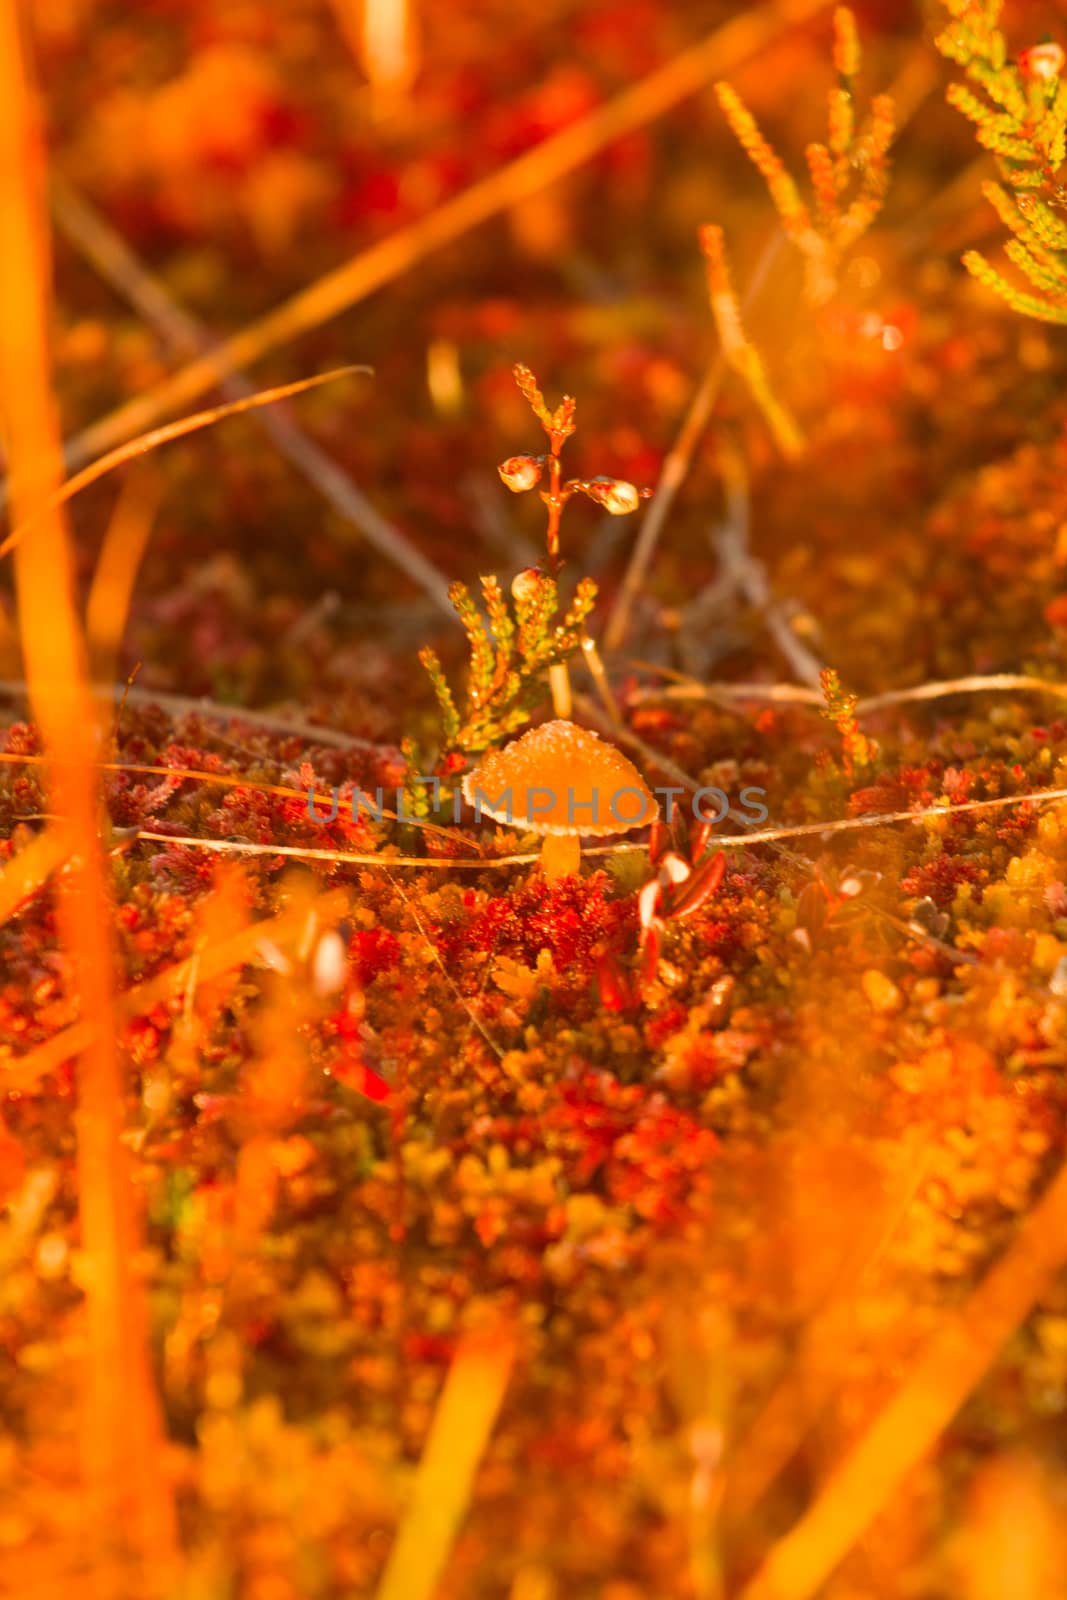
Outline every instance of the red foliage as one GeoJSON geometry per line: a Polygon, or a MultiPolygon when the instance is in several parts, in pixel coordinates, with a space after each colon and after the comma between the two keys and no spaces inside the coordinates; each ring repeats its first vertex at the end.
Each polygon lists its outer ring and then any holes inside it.
{"type": "Polygon", "coordinates": [[[378,928],[358,931],[353,935],[350,945],[350,954],[354,964],[356,981],[362,986],[368,985],[379,975],[396,967],[400,957],[400,946],[396,935],[386,929],[378,928]]]}
{"type": "Polygon", "coordinates": [[[550,885],[535,875],[507,896],[490,898],[465,929],[441,929],[442,942],[453,956],[464,946],[515,956],[532,964],[542,949],[550,950],[556,970],[569,973],[577,969],[587,977],[593,965],[597,943],[613,934],[632,913],[625,905],[605,899],[605,875],[597,873],[586,879],[566,878],[550,885]]]}

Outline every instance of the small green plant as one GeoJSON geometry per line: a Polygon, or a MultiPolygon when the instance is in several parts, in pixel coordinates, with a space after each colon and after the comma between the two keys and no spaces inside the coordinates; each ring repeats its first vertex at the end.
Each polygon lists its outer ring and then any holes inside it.
{"type": "Polygon", "coordinates": [[[975,124],[978,141],[996,156],[1003,181],[986,183],[983,190],[1012,236],[1004,252],[1036,292],[1031,292],[1006,279],[979,251],[969,251],[962,259],[970,273],[1019,312],[1052,323],[1067,323],[1067,190],[1059,177],[1067,152],[1067,84],[1062,75],[1066,57],[1061,45],[1048,41],[1035,45],[1011,61],[999,22],[1003,0],[941,0],[953,19],[935,41],[942,54],[962,67],[970,83],[952,83],[947,92],[948,100],[975,124]]]}
{"type": "Polygon", "coordinates": [[[882,208],[888,186],[889,154],[895,126],[895,105],[888,95],[874,96],[865,124],[856,126],[856,84],[862,60],[854,16],[847,7],[838,7],[834,14],[833,60],[838,80],[829,95],[827,141],[808,145],[805,153],[813,191],[813,205],[804,202],[798,185],[765,137],[735,88],[722,81],[715,87],[720,104],[739,142],[765,180],[785,232],[805,260],[808,299],[818,305],[835,293],[841,261],[869,228],[882,208]]]}
{"type": "MultiPolygon", "coordinates": [[[[625,480],[610,477],[562,480],[560,449],[575,430],[575,400],[568,395],[550,411],[530,369],[520,363],[513,368],[516,382],[548,436],[549,450],[543,455],[514,455],[497,468],[504,484],[518,494],[548,481],[539,494],[548,511],[544,567],[526,568],[511,583],[510,604],[496,575],[480,578],[484,616],[467,586],[457,581],[448,592],[468,639],[470,659],[462,710],[435,652],[427,646],[418,655],[434,686],[441,718],[441,752],[435,770],[445,778],[464,769],[472,759],[523,727],[545,696],[546,673],[551,686],[557,715],[569,716],[570,703],[565,664],[584,645],[586,621],[596,600],[597,587],[591,578],[580,579],[568,609],[559,617],[558,575],[563,565],[558,538],[563,508],[575,494],[582,494],[616,516],[632,512],[647,494],[625,480]]],[[[413,782],[420,765],[417,749],[407,741],[403,748],[408,764],[410,809],[419,816],[429,813],[425,792],[413,782]]]]}
{"type": "Polygon", "coordinates": [[[525,725],[533,709],[544,697],[544,671],[567,660],[580,648],[586,620],[596,599],[596,585],[590,578],[579,581],[572,603],[560,621],[557,584],[551,576],[533,568],[520,572],[511,585],[510,606],[495,575],[481,578],[484,618],[466,585],[456,582],[448,592],[469,640],[470,658],[466,695],[461,712],[434,650],[423,648],[419,658],[433,684],[440,709],[444,759],[460,756],[463,762],[450,761],[451,771],[525,725]]]}
{"type": "Polygon", "coordinates": [[[842,738],[842,762],[846,775],[850,778],[872,765],[878,752],[878,745],[861,732],[856,715],[857,696],[844,688],[835,669],[827,668],[820,673],[820,684],[826,704],[821,714],[834,725],[842,738]]]}
{"type": "Polygon", "coordinates": [[[636,510],[641,499],[649,496],[651,490],[639,490],[631,483],[614,477],[562,480],[561,450],[566,441],[577,430],[574,420],[576,404],[572,396],[565,395],[555,411],[549,410],[532,371],[522,364],[516,364],[513,370],[517,385],[548,437],[550,450],[544,455],[521,455],[510,458],[498,468],[502,480],[514,493],[525,492],[539,485],[546,470],[549,483],[538,492],[548,511],[546,538],[548,572],[556,577],[562,566],[559,544],[560,521],[565,504],[577,493],[585,495],[613,515],[626,515],[636,510]]]}

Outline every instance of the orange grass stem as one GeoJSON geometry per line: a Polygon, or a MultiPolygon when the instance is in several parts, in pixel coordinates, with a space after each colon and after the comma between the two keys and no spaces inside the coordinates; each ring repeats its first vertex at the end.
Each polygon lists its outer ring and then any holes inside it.
{"type": "Polygon", "coordinates": [[[833,1570],[871,1526],[909,1474],[936,1445],[937,1440],[1067,1258],[1067,1168],[1062,1168],[1040,1201],[1019,1228],[1012,1244],[957,1315],[950,1318],[928,1344],[899,1388],[827,1478],[812,1506],[773,1550],[741,1594],[740,1600],[809,1600],[820,1592],[833,1570]]]}
{"type": "MultiPolygon", "coordinates": [[[[306,909],[302,908],[259,921],[225,939],[199,947],[192,954],[118,996],[114,1020],[118,1024],[184,997],[194,983],[204,984],[252,960],[266,941],[278,942],[299,933],[306,920],[306,909]]],[[[78,1022],[23,1056],[3,1061],[4,1088],[24,1092],[32,1089],[40,1079],[86,1048],[94,1033],[91,1022],[78,1022]]],[[[342,915],[349,905],[349,896],[333,890],[317,902],[315,908],[323,924],[342,915]]]]}
{"type": "Polygon", "coordinates": [[[99,676],[110,680],[116,672],[135,582],[162,496],[162,483],[148,468],[140,468],[131,473],[124,485],[109,523],[86,603],[86,634],[91,663],[99,676]]]}
{"type": "Polygon", "coordinates": [[[102,813],[95,760],[98,730],[86,679],[84,643],[75,607],[71,552],[66,525],[55,504],[63,466],[58,421],[51,388],[48,292],[51,274],[44,204],[44,152],[23,46],[24,12],[15,0],[0,0],[0,257],[4,265],[4,291],[0,299],[0,398],[16,522],[37,524],[37,535],[20,549],[16,567],[19,627],[31,705],[48,750],[51,802],[64,818],[77,864],[58,907],[59,924],[84,1024],[92,1030],[79,1063],[78,1186],[82,1239],[87,1265],[88,1380],[83,1433],[83,1468],[91,1515],[86,1525],[94,1542],[96,1590],[101,1597],[156,1593],[173,1580],[176,1556],[173,1502],[161,1465],[161,1428],[147,1360],[145,1307],[131,1267],[140,1241],[124,1145],[124,1089],[115,1028],[112,910],[99,830],[102,813]]]}
{"type": "Polygon", "coordinates": [[[476,1472],[488,1444],[509,1380],[516,1352],[516,1335],[510,1322],[500,1319],[493,1325],[465,1334],[452,1362],[417,1471],[408,1508],[402,1520],[375,1600],[432,1600],[470,1501],[476,1472]]]}
{"type": "Polygon", "coordinates": [[[33,841],[11,858],[0,874],[0,925],[9,919],[27,899],[38,891],[70,855],[69,842],[60,826],[53,825],[37,836],[33,841]]]}

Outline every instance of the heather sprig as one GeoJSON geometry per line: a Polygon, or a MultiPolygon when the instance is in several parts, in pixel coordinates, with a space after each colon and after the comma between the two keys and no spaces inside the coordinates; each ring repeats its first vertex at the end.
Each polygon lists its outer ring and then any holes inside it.
{"type": "MultiPolygon", "coordinates": [[[[546,454],[513,456],[497,468],[504,484],[515,493],[524,493],[538,486],[547,472],[547,485],[538,491],[547,511],[546,540],[547,577],[556,580],[563,564],[560,549],[560,527],[563,509],[576,493],[586,496],[612,515],[626,515],[636,510],[641,500],[652,494],[650,489],[639,489],[628,481],[613,477],[563,480],[560,453],[567,439],[576,431],[574,398],[566,394],[557,408],[550,410],[531,370],[520,362],[512,368],[516,383],[548,437],[549,449],[546,454]]],[[[568,670],[565,659],[549,664],[548,676],[556,717],[570,718],[572,705],[568,670]]]]}
{"type": "Polygon", "coordinates": [[[549,439],[549,452],[543,455],[522,455],[511,457],[497,468],[501,479],[512,492],[521,493],[538,486],[547,471],[547,486],[538,491],[547,509],[546,550],[549,573],[555,578],[562,565],[559,542],[559,529],[563,509],[574,494],[584,494],[613,515],[625,515],[636,509],[641,499],[650,496],[651,490],[640,490],[625,480],[609,477],[563,480],[560,453],[565,442],[576,431],[574,398],[566,394],[555,411],[550,410],[531,370],[520,362],[512,368],[516,383],[549,439]]]}
{"type": "Polygon", "coordinates": [[[969,272],[1020,313],[1053,323],[1067,323],[1067,225],[1062,214],[1067,206],[1067,190],[1058,177],[1067,154],[1067,82],[1062,75],[1066,57],[1061,45],[1048,41],[1035,45],[1011,61],[999,24],[1002,0],[942,0],[952,19],[935,41],[941,53],[961,67],[970,83],[953,83],[947,91],[947,100],[974,123],[978,141],[995,155],[1003,182],[985,184],[984,193],[1011,234],[1004,252],[1036,293],[1011,282],[978,251],[969,251],[962,259],[969,272]]]}
{"type": "Polygon", "coordinates": [[[596,600],[596,584],[586,577],[578,583],[572,603],[560,619],[556,580],[537,569],[526,569],[512,582],[510,606],[495,575],[481,578],[484,617],[466,584],[454,583],[449,594],[468,637],[470,658],[465,699],[461,712],[436,653],[427,646],[418,655],[433,684],[441,715],[442,765],[456,770],[455,756],[463,758],[462,764],[524,726],[544,694],[544,673],[568,660],[581,647],[585,623],[596,600]]]}
{"type": "Polygon", "coordinates": [[[882,207],[888,186],[889,152],[895,128],[895,109],[891,96],[875,95],[866,120],[856,122],[856,82],[862,61],[854,16],[847,7],[838,7],[834,14],[833,60],[838,80],[828,99],[828,131],[825,143],[811,143],[805,153],[812,189],[812,205],[807,204],[798,185],[763,134],[751,112],[730,83],[716,85],[719,102],[739,142],[765,180],[785,232],[805,259],[808,296],[813,303],[822,303],[835,292],[840,263],[874,221],[882,207]]]}
{"type": "Polygon", "coordinates": [[[842,738],[842,760],[846,775],[851,778],[874,762],[878,752],[878,745],[861,731],[856,714],[857,696],[844,688],[837,671],[827,667],[820,675],[820,684],[825,701],[822,715],[835,726],[842,738]]]}

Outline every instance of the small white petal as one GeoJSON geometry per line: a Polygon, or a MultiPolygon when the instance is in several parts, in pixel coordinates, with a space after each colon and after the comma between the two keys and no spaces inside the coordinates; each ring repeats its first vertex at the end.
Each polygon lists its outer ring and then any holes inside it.
{"type": "Polygon", "coordinates": [[[660,884],[654,880],[642,886],[638,897],[639,917],[642,928],[647,928],[652,924],[660,896],[660,884]]]}
{"type": "Polygon", "coordinates": [[[347,969],[346,947],[339,933],[331,929],[325,933],[319,941],[315,953],[312,969],[312,980],[315,993],[320,998],[325,998],[337,992],[344,986],[347,969]]]}
{"type": "Polygon", "coordinates": [[[668,852],[661,860],[660,867],[672,884],[678,884],[686,881],[691,873],[691,868],[680,856],[673,852],[668,852]]]}

